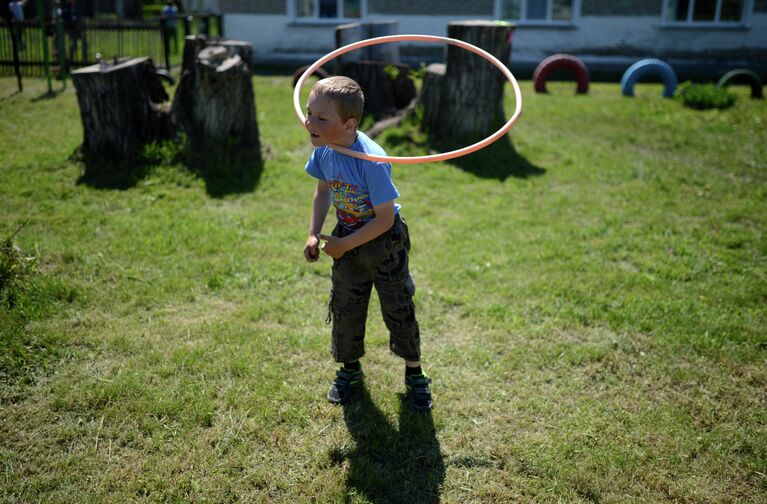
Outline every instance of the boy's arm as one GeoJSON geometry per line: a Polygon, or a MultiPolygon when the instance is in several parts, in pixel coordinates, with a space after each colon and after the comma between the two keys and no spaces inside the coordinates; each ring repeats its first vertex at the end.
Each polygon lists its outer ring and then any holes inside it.
{"type": "Polygon", "coordinates": [[[319,180],[313,197],[312,212],[309,229],[309,235],[304,250],[304,254],[307,261],[313,262],[319,259],[319,235],[321,231],[331,203],[329,186],[327,182],[319,180]]]}
{"type": "Polygon", "coordinates": [[[348,251],[372,240],[376,238],[391,228],[393,224],[395,215],[395,209],[394,200],[389,201],[373,207],[375,213],[375,217],[369,221],[361,228],[355,232],[343,238],[319,234],[319,238],[327,242],[322,249],[326,253],[334,258],[340,258],[348,251]]]}

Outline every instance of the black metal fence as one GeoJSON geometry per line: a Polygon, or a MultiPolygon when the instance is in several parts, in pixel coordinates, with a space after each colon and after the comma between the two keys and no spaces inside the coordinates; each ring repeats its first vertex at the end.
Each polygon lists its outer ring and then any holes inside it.
{"type": "Polygon", "coordinates": [[[0,75],[7,76],[17,75],[14,66],[18,65],[19,75],[27,77],[45,77],[45,53],[47,48],[50,65],[55,75],[65,70],[97,63],[97,55],[106,60],[127,57],[151,57],[157,65],[169,67],[180,58],[179,54],[183,49],[183,36],[199,33],[223,36],[223,27],[221,15],[180,16],[174,27],[167,20],[155,19],[142,21],[122,20],[96,20],[81,18],[76,26],[68,26],[60,19],[45,24],[42,30],[39,20],[15,21],[0,20],[0,75]]]}

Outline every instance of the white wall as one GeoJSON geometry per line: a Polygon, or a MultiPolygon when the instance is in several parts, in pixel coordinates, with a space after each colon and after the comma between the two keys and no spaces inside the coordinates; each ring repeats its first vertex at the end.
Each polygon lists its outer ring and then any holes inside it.
{"type": "Polygon", "coordinates": [[[185,11],[191,13],[216,13],[220,12],[219,4],[219,0],[181,0],[184,6],[185,11]]]}
{"type": "MultiPolygon", "coordinates": [[[[648,54],[689,52],[705,56],[707,52],[719,50],[758,49],[767,52],[767,13],[752,14],[749,29],[699,29],[662,27],[660,17],[581,17],[576,28],[517,27],[512,44],[512,62],[536,62],[553,53],[570,52],[581,55],[600,54],[605,48],[622,49],[629,53],[645,50],[648,54]]],[[[252,42],[255,60],[300,64],[312,61],[335,48],[334,25],[303,25],[294,23],[288,16],[276,15],[225,14],[225,30],[228,37],[252,42]]],[[[400,33],[414,33],[446,36],[448,23],[461,19],[454,16],[401,16],[399,20],[400,33]]],[[[392,19],[385,16],[368,16],[369,21],[392,19]]],[[[636,59],[637,55],[629,54],[628,59],[636,59]]]]}

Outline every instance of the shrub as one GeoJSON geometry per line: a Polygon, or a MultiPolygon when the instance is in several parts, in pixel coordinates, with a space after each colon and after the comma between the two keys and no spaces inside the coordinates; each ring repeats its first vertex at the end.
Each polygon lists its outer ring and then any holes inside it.
{"type": "Polygon", "coordinates": [[[386,65],[384,68],[384,72],[387,76],[388,78],[392,80],[396,80],[399,76],[400,72],[399,68],[393,65],[386,65]]]}
{"type": "Polygon", "coordinates": [[[11,309],[15,306],[20,295],[25,289],[26,282],[34,268],[36,263],[36,258],[33,256],[26,256],[18,246],[13,243],[13,238],[23,225],[18,230],[9,237],[0,242],[0,305],[11,309]]]}
{"type": "Polygon", "coordinates": [[[685,106],[692,108],[701,110],[715,108],[722,109],[731,107],[735,102],[736,96],[725,88],[716,85],[712,83],[704,84],[693,84],[689,82],[684,82],[678,89],[677,94],[681,99],[685,106]]]}
{"type": "Polygon", "coordinates": [[[31,321],[41,319],[49,315],[53,309],[62,303],[73,303],[77,297],[77,292],[66,284],[61,278],[43,276],[37,268],[38,258],[34,255],[25,252],[12,241],[24,225],[23,223],[16,231],[7,238],[0,239],[0,404],[6,397],[7,385],[17,383],[34,383],[37,369],[43,368],[50,362],[55,361],[65,337],[61,334],[54,331],[42,331],[29,325],[31,321]]]}

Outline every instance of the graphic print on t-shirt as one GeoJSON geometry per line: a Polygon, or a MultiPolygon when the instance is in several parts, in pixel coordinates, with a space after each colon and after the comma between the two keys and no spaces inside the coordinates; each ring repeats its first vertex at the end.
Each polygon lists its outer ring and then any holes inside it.
{"type": "Polygon", "coordinates": [[[349,229],[356,229],[362,226],[366,222],[375,216],[369,193],[356,185],[346,183],[342,180],[332,180],[328,182],[333,194],[334,200],[334,205],[337,210],[337,217],[340,222],[349,229]]]}

